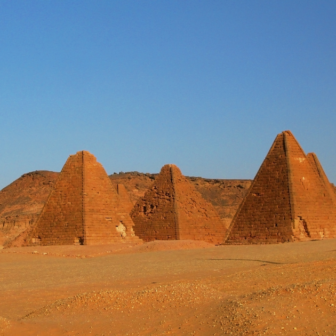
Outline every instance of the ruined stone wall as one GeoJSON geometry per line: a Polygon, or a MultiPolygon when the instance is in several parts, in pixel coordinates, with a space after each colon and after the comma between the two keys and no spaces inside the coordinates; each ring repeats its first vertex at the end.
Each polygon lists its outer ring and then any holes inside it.
{"type": "Polygon", "coordinates": [[[35,226],[29,235],[27,244],[58,245],[71,245],[75,243],[80,243],[84,236],[83,225],[83,205],[82,201],[83,187],[83,155],[76,154],[69,157],[62,170],[59,176],[55,186],[50,195],[35,226]]]}
{"type": "Polygon", "coordinates": [[[143,198],[139,199],[131,212],[131,216],[135,224],[134,228],[135,234],[145,241],[178,239],[177,233],[176,218],[174,206],[175,191],[173,185],[170,167],[168,165],[163,167],[160,174],[156,179],[152,186],[148,189],[143,198]]]}
{"type": "Polygon", "coordinates": [[[225,224],[221,220],[211,203],[206,201],[185,176],[183,176],[179,168],[175,165],[171,165],[171,171],[175,193],[175,211],[177,219],[178,238],[182,240],[201,240],[216,244],[223,242],[226,232],[225,224]]]}
{"type": "Polygon", "coordinates": [[[288,152],[290,179],[294,225],[294,235],[300,238],[313,238],[318,239],[336,237],[336,208],[329,190],[324,183],[318,171],[317,166],[308,159],[300,146],[294,137],[290,132],[285,132],[286,146],[288,152]]]}
{"type": "Polygon", "coordinates": [[[236,214],[228,231],[228,237],[226,243],[231,244],[245,244],[276,243],[290,241],[292,240],[292,233],[291,226],[292,220],[290,199],[287,164],[284,143],[284,134],[279,134],[275,140],[269,152],[259,170],[245,198],[241,204],[236,214]]]}

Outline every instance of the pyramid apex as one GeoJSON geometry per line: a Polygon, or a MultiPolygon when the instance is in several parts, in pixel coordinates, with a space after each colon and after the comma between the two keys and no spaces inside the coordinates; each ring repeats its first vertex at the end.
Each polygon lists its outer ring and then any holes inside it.
{"type": "Polygon", "coordinates": [[[309,156],[317,157],[316,153],[312,152],[311,152],[306,155],[309,156]]]}
{"type": "Polygon", "coordinates": [[[76,154],[73,154],[69,155],[69,157],[80,156],[80,155],[85,156],[83,155],[92,157],[96,160],[97,160],[95,156],[91,153],[90,152],[85,150],[81,150],[81,151],[76,152],[76,154]]]}
{"type": "Polygon", "coordinates": [[[173,164],[165,164],[161,169],[161,171],[163,171],[167,169],[172,169],[176,171],[177,169],[181,174],[181,171],[178,167],[177,165],[173,164]]]}
{"type": "Polygon", "coordinates": [[[286,135],[293,136],[293,134],[290,130],[286,130],[284,131],[280,134],[286,135]]]}
{"type": "Polygon", "coordinates": [[[94,155],[89,152],[90,151],[83,150],[79,151],[75,154],[77,155],[78,154],[83,154],[94,155]]]}
{"type": "Polygon", "coordinates": [[[166,164],[161,168],[168,167],[178,167],[174,164],[166,164]]]}
{"type": "Polygon", "coordinates": [[[183,176],[182,175],[182,173],[178,166],[177,166],[174,164],[167,164],[165,165],[161,168],[160,174],[161,173],[163,173],[169,171],[169,173],[171,172],[175,174],[183,176]]]}

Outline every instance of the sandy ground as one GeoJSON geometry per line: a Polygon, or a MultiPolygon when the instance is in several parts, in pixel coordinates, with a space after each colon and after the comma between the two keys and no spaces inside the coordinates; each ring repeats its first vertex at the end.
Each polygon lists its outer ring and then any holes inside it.
{"type": "Polygon", "coordinates": [[[336,239],[330,240],[272,245],[246,246],[214,246],[192,242],[155,242],[137,246],[132,245],[95,247],[89,246],[66,246],[0,250],[0,335],[146,335],[336,335],[336,239]]]}

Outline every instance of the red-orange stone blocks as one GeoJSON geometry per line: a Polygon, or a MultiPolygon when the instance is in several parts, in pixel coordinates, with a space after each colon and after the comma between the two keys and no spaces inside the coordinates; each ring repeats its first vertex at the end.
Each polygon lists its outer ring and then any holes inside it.
{"type": "Polygon", "coordinates": [[[164,166],[151,188],[145,193],[144,197],[137,202],[131,213],[131,216],[135,224],[134,228],[135,234],[145,241],[160,240],[200,240],[216,244],[221,243],[225,236],[226,230],[224,224],[219,217],[212,205],[202,198],[192,185],[182,174],[177,166],[170,164],[164,166]]]}
{"type": "Polygon", "coordinates": [[[64,166],[35,226],[29,234],[27,240],[27,245],[69,245],[73,244],[96,245],[127,241],[141,241],[135,235],[133,229],[133,223],[129,215],[129,211],[123,204],[105,171],[102,165],[98,163],[93,155],[86,151],[82,151],[70,156],[64,166]]]}
{"type": "Polygon", "coordinates": [[[335,194],[315,154],[306,155],[290,131],[285,131],[278,135],[257,174],[246,196],[242,202],[227,232],[225,244],[254,244],[277,243],[299,240],[319,239],[336,237],[336,209],[335,194]]]}

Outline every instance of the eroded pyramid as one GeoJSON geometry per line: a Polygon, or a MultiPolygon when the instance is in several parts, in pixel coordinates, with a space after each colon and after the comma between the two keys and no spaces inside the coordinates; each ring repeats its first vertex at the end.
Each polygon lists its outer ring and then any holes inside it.
{"type": "Polygon", "coordinates": [[[81,151],[69,157],[65,164],[36,224],[28,235],[26,241],[27,245],[69,245],[73,244],[96,245],[127,241],[141,241],[134,234],[132,221],[127,210],[123,205],[121,200],[102,166],[93,155],[86,151],[81,151]]]}
{"type": "Polygon", "coordinates": [[[148,189],[143,198],[138,201],[131,212],[131,216],[135,224],[134,228],[135,234],[145,241],[160,240],[201,240],[216,244],[222,242],[225,236],[226,230],[225,226],[216,212],[212,204],[203,199],[190,182],[181,173],[178,167],[169,163],[163,167],[159,175],[152,186],[148,189]]]}
{"type": "Polygon", "coordinates": [[[336,209],[335,198],[331,193],[330,184],[315,154],[306,155],[293,135],[289,130],[278,135],[260,168],[246,196],[242,202],[227,232],[225,244],[255,244],[289,242],[287,241],[331,238],[336,237],[336,209]]]}

